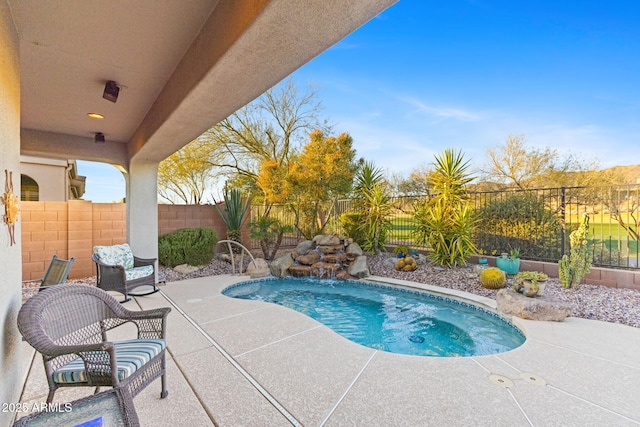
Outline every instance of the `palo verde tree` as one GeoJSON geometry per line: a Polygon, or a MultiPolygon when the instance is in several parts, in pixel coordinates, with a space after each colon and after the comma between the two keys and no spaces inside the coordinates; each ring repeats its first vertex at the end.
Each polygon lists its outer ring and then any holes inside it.
{"type": "Polygon", "coordinates": [[[415,226],[414,233],[418,244],[427,244],[431,249],[429,256],[434,262],[440,265],[449,267],[466,264],[466,259],[472,254],[477,252],[472,239],[476,221],[469,198],[467,186],[474,179],[469,172],[469,162],[464,160],[463,154],[452,149],[445,149],[441,155],[435,157],[433,173],[429,177],[429,184],[435,196],[427,198],[416,204],[414,215],[415,226]]]}
{"type": "MultiPolygon", "coordinates": [[[[270,89],[253,102],[240,109],[208,130],[199,138],[211,146],[212,154],[209,158],[210,163],[221,171],[236,188],[240,183],[243,188],[257,189],[262,187],[254,185],[266,162],[270,163],[269,168],[281,169],[286,172],[290,161],[304,143],[308,135],[316,129],[329,133],[331,128],[320,116],[322,105],[313,86],[300,91],[292,78],[281,84],[270,89]]],[[[254,194],[267,198],[267,194],[254,194]]]]}
{"type": "Polygon", "coordinates": [[[206,190],[215,183],[215,177],[210,161],[212,154],[209,146],[196,140],[176,152],[161,162],[158,168],[158,195],[166,201],[171,203],[200,204],[204,203],[206,190]]]}

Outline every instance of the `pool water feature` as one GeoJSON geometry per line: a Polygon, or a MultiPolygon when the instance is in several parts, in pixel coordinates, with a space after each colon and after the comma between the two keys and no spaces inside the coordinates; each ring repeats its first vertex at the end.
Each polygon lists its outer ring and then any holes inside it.
{"type": "Polygon", "coordinates": [[[525,336],[514,325],[497,314],[475,305],[423,292],[363,282],[296,278],[280,279],[271,278],[245,281],[226,288],[222,293],[229,297],[275,303],[302,313],[322,323],[353,342],[378,350],[409,355],[451,357],[487,355],[508,351],[524,344],[525,336]]]}

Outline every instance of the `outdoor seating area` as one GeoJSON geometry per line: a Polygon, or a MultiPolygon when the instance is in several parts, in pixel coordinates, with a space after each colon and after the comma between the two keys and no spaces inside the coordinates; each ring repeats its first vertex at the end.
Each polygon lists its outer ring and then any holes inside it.
{"type": "Polygon", "coordinates": [[[58,389],[64,387],[91,387],[98,391],[101,386],[122,387],[133,397],[157,378],[161,378],[161,398],[167,397],[165,360],[167,316],[171,309],[166,307],[143,311],[130,311],[105,291],[91,285],[57,285],[30,298],[21,308],[17,321],[18,327],[25,340],[42,356],[48,388],[46,403],[51,403],[58,389]],[[114,339],[111,331],[122,326],[129,329],[129,336],[134,335],[133,339],[114,339]]]}
{"type": "MultiPolygon", "coordinates": [[[[524,345],[508,352],[487,356],[452,358],[406,356],[380,351],[354,344],[307,316],[286,308],[258,301],[237,300],[221,295],[222,289],[248,278],[244,276],[222,275],[167,283],[160,292],[117,305],[132,311],[174,307],[166,317],[167,376],[172,392],[166,399],[161,399],[155,387],[145,387],[133,400],[140,425],[248,426],[259,425],[503,425],[508,426],[555,425],[634,425],[640,420],[640,412],[634,399],[640,391],[636,378],[640,365],[636,356],[640,350],[640,330],[627,326],[575,318],[570,318],[561,323],[513,319],[528,337],[524,345]]],[[[25,360],[25,375],[29,371],[22,400],[28,406],[45,401],[48,391],[42,364],[36,359],[25,360]]],[[[70,402],[87,396],[93,390],[76,387],[60,389],[53,402],[70,402]]],[[[24,356],[33,356],[24,342],[24,356]]],[[[427,285],[413,284],[419,288],[430,289],[427,285]]],[[[478,296],[477,302],[491,303],[478,296]]]]}

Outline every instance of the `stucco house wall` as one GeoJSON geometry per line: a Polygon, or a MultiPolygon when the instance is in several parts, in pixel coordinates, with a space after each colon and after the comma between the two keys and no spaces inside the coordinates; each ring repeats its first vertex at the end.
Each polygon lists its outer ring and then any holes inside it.
{"type": "Polygon", "coordinates": [[[84,184],[85,176],[77,176],[77,168],[75,160],[48,159],[39,157],[22,155],[20,158],[21,162],[21,175],[25,175],[33,179],[38,185],[38,201],[47,202],[64,202],[70,200],[78,199],[84,192],[84,184]]]}
{"type": "MultiPolygon", "coordinates": [[[[16,323],[17,314],[21,305],[21,222],[19,219],[15,225],[15,244],[11,244],[7,226],[0,221],[0,382],[0,402],[7,403],[18,402],[23,378],[21,359],[21,342],[16,323]]],[[[20,78],[18,34],[14,26],[8,4],[5,0],[0,0],[0,177],[0,191],[5,192],[5,171],[12,171],[14,192],[19,194],[20,188],[20,78]]],[[[10,425],[15,414],[0,410],[0,425],[10,425]]],[[[5,213],[4,205],[0,205],[0,215],[5,213]]]]}

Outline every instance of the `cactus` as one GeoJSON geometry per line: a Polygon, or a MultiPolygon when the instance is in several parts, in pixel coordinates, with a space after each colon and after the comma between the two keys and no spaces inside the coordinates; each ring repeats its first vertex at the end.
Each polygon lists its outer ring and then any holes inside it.
{"type": "Polygon", "coordinates": [[[409,257],[403,257],[405,258],[401,258],[396,262],[395,269],[399,271],[413,271],[417,269],[417,263],[413,258],[409,257]]]}
{"type": "Polygon", "coordinates": [[[499,289],[504,287],[506,283],[506,276],[505,272],[496,267],[490,267],[483,270],[480,274],[480,280],[482,284],[485,288],[492,289],[499,289]]]}
{"type": "Polygon", "coordinates": [[[591,265],[591,255],[587,249],[587,236],[589,224],[589,215],[585,213],[578,229],[574,231],[570,234],[570,256],[564,255],[558,263],[559,269],[559,277],[564,288],[568,288],[577,287],[585,275],[589,272],[591,265]]]}

